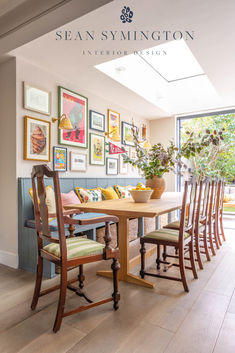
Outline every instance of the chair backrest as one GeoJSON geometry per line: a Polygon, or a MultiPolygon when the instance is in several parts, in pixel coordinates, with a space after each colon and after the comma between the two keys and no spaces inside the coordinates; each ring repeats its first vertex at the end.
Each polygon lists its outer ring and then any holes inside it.
{"type": "MultiPolygon", "coordinates": [[[[34,205],[35,218],[36,224],[36,229],[38,238],[44,239],[48,241],[60,243],[60,250],[61,258],[66,260],[66,244],[64,222],[59,180],[58,173],[57,171],[53,171],[46,165],[37,165],[33,167],[31,176],[32,180],[32,185],[34,205]],[[49,224],[49,220],[48,209],[46,202],[46,190],[44,182],[44,176],[52,178],[55,196],[56,210],[56,214],[58,227],[59,239],[54,239],[51,235],[49,224]],[[36,178],[37,180],[37,188],[36,185],[36,178]]],[[[42,241],[38,242],[40,249],[42,246],[42,241]]]]}
{"type": "Polygon", "coordinates": [[[202,221],[206,222],[208,211],[209,200],[210,190],[210,178],[207,177],[201,180],[200,179],[198,197],[196,210],[195,225],[198,229],[202,221]]]}
{"type": "Polygon", "coordinates": [[[197,181],[195,177],[191,177],[189,181],[185,181],[184,188],[184,192],[183,196],[181,213],[180,224],[179,238],[179,242],[183,247],[184,239],[184,233],[187,232],[192,236],[194,231],[195,211],[196,207],[197,191],[197,181]],[[187,213],[187,217],[186,219],[186,215],[187,213]]]}
{"type": "Polygon", "coordinates": [[[217,179],[213,180],[210,186],[210,194],[209,209],[208,216],[211,220],[211,217],[215,216],[216,210],[217,201],[218,191],[219,181],[220,180],[217,179]]]}

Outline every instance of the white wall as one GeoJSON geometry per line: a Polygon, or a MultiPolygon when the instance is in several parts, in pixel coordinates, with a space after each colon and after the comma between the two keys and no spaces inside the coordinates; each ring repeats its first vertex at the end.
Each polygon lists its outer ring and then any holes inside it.
{"type": "MultiPolygon", "coordinates": [[[[121,120],[131,123],[133,117],[136,126],[140,127],[143,122],[148,123],[144,118],[122,108],[118,103],[118,96],[116,102],[110,102],[100,98],[88,91],[83,87],[79,87],[79,77],[75,77],[73,82],[69,81],[64,77],[60,77],[39,67],[32,65],[32,64],[17,58],[17,134],[18,138],[17,143],[17,177],[29,177],[33,165],[39,162],[23,160],[24,116],[27,115],[38,118],[51,121],[52,116],[58,117],[58,85],[60,85],[87,97],[88,99],[88,108],[105,114],[107,118],[107,109],[112,109],[120,113],[121,120]],[[34,112],[25,110],[23,107],[23,81],[26,81],[52,92],[52,114],[50,117],[34,112]]],[[[66,173],[61,173],[61,177],[106,177],[106,170],[105,166],[93,166],[89,165],[89,158],[88,149],[69,147],[71,146],[64,146],[68,148],[68,156],[70,151],[86,153],[88,160],[88,165],[87,172],[85,173],[72,172],[68,170],[66,173]]],[[[58,146],[57,122],[52,125],[52,140],[51,146],[58,146]]],[[[131,177],[138,176],[137,172],[130,166],[128,166],[128,175],[125,177],[131,177]]],[[[114,155],[110,157],[118,158],[118,155],[114,155]]],[[[94,134],[99,132],[93,130],[94,134]]],[[[52,167],[52,162],[48,164],[52,167]]],[[[110,155],[106,154],[106,158],[110,155]]],[[[106,120],[106,128],[107,126],[107,119],[106,120]]]]}
{"type": "MultiPolygon", "coordinates": [[[[176,144],[176,126],[175,117],[168,117],[170,118],[165,118],[153,120],[150,121],[149,125],[150,137],[150,141],[152,145],[161,142],[165,148],[168,146],[170,140],[173,140],[176,144]]],[[[167,191],[176,191],[176,176],[172,173],[171,173],[163,175],[167,185],[167,191]]]]}
{"type": "Polygon", "coordinates": [[[1,155],[0,178],[0,259],[0,263],[2,263],[16,268],[18,265],[18,234],[17,191],[16,168],[16,143],[17,138],[16,131],[16,63],[15,59],[11,59],[11,60],[0,65],[0,147],[1,155]]]}

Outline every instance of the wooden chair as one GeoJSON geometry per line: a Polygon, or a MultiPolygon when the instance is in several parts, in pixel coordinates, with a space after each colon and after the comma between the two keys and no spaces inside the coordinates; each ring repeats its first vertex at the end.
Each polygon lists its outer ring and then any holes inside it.
{"type": "Polygon", "coordinates": [[[180,222],[180,226],[178,230],[174,229],[162,229],[151,232],[140,238],[141,250],[140,248],[141,258],[141,266],[140,275],[143,279],[145,275],[150,276],[168,279],[171,280],[182,281],[185,292],[190,292],[186,280],[185,269],[191,269],[195,278],[198,278],[194,260],[194,237],[195,211],[197,192],[197,183],[194,177],[189,181],[185,181],[180,222]],[[150,273],[145,271],[145,255],[146,251],[145,246],[146,243],[157,244],[157,269],[160,270],[160,264],[168,265],[168,267],[175,266],[179,267],[181,276],[180,278],[163,275],[159,273],[150,273]],[[169,255],[169,257],[178,258],[180,263],[171,263],[164,260],[166,259],[160,260],[160,245],[173,247],[178,250],[179,255],[169,255]],[[184,261],[184,250],[187,245],[189,246],[189,250],[191,267],[185,266],[184,261]],[[187,221],[186,218],[186,213],[188,202],[188,194],[190,196],[187,221]]]}
{"type": "Polygon", "coordinates": [[[209,205],[208,214],[207,227],[208,225],[208,237],[211,251],[214,256],[216,255],[214,244],[215,244],[217,249],[219,249],[220,248],[219,243],[217,232],[217,216],[218,208],[217,210],[218,203],[217,205],[218,193],[218,189],[219,183],[218,179],[216,179],[211,182],[210,189],[209,205]]]}
{"type": "Polygon", "coordinates": [[[117,310],[120,297],[118,290],[118,271],[120,267],[119,262],[119,249],[112,249],[110,246],[111,237],[110,230],[110,222],[118,222],[118,218],[113,216],[104,216],[91,219],[76,220],[71,217],[79,211],[72,211],[63,212],[62,208],[59,179],[57,171],[52,171],[45,165],[38,165],[33,167],[32,174],[32,184],[37,237],[38,249],[38,258],[37,273],[34,293],[31,308],[35,309],[39,298],[55,290],[60,289],[59,301],[53,331],[56,332],[60,329],[62,318],[88,309],[108,302],[113,301],[113,308],[117,310]],[[97,302],[93,302],[82,292],[83,284],[85,278],[83,274],[83,264],[112,259],[113,281],[113,293],[111,297],[97,302]],[[105,221],[105,246],[92,240],[81,237],[71,237],[66,240],[65,233],[65,223],[73,228],[75,224],[85,225],[105,221]],[[61,267],[60,284],[46,290],[41,291],[41,287],[43,267],[43,259],[46,259],[61,267]],[[48,214],[48,209],[46,205],[46,194],[44,182],[44,176],[52,178],[54,186],[56,207],[56,215],[48,214]],[[73,291],[78,295],[84,297],[90,304],[82,306],[66,312],[64,309],[67,288],[73,291]],[[59,238],[55,238],[51,234],[48,221],[49,216],[57,216],[59,238]],[[79,274],[77,278],[68,281],[67,276],[67,270],[72,267],[79,267],[79,274]],[[75,287],[71,285],[75,281],[79,281],[79,287],[75,287]],[[44,240],[50,243],[43,247],[44,240]],[[36,189],[36,180],[37,178],[37,192],[36,189]]]}
{"type": "Polygon", "coordinates": [[[223,241],[226,241],[223,225],[223,204],[224,196],[225,182],[222,178],[219,182],[218,189],[217,197],[217,201],[216,210],[217,208],[216,214],[216,218],[217,234],[220,245],[222,245],[222,244],[220,237],[221,234],[223,241]]]}

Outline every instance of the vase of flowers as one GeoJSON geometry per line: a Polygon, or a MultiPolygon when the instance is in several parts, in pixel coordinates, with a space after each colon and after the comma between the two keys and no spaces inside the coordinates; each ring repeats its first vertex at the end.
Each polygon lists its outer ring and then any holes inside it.
{"type": "Polygon", "coordinates": [[[164,174],[171,172],[171,171],[176,172],[177,168],[186,167],[180,160],[180,156],[177,148],[171,140],[168,147],[165,149],[161,143],[156,144],[149,148],[144,148],[143,144],[139,141],[138,132],[133,125],[132,129],[135,151],[136,149],[136,157],[134,160],[125,154],[123,154],[124,163],[128,163],[138,168],[143,174],[146,179],[146,186],[154,190],[150,198],[160,199],[162,194],[165,190],[165,185],[164,174]]]}

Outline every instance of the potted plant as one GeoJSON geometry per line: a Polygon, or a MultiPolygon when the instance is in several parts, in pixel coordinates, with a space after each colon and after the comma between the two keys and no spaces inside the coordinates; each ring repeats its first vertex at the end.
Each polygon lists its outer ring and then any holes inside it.
{"type": "Polygon", "coordinates": [[[171,140],[169,147],[166,148],[160,143],[154,145],[150,148],[147,149],[143,147],[141,142],[139,141],[138,132],[133,125],[132,129],[133,135],[134,145],[136,152],[137,157],[134,160],[125,154],[123,154],[124,163],[128,163],[141,170],[146,179],[146,187],[150,187],[153,191],[151,198],[160,199],[162,194],[165,189],[165,181],[163,175],[172,171],[175,172],[178,165],[180,167],[185,166],[180,160],[179,156],[178,149],[171,140]]]}

